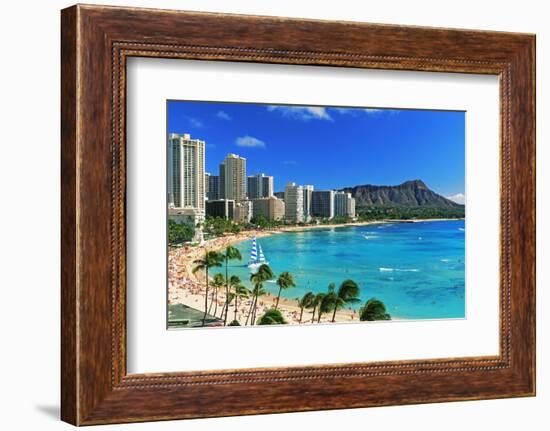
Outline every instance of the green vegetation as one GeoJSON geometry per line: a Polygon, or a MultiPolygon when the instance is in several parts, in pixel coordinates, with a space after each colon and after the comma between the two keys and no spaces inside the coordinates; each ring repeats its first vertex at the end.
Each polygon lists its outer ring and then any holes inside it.
{"type": "MultiPolygon", "coordinates": [[[[335,322],[336,312],[346,305],[353,304],[360,302],[360,289],[355,281],[348,279],[341,283],[337,291],[335,283],[330,283],[326,292],[317,293],[307,292],[302,298],[297,298],[300,309],[300,314],[299,323],[301,323],[304,309],[312,310],[311,324],[315,322],[320,323],[322,316],[327,313],[332,312],[331,322],[335,322]]],[[[364,321],[379,320],[391,320],[391,316],[387,313],[383,302],[372,297],[360,310],[360,320],[364,321]]]]}
{"type": "Polygon", "coordinates": [[[185,223],[179,223],[169,218],[168,223],[168,244],[171,246],[181,245],[182,243],[192,241],[195,231],[193,227],[185,223]]]}
{"type": "MultiPolygon", "coordinates": [[[[230,301],[229,298],[229,286],[231,281],[228,274],[228,266],[229,260],[242,260],[242,256],[239,250],[232,246],[227,246],[224,252],[225,266],[226,293],[225,313],[224,320],[224,326],[227,322],[227,315],[230,301]]],[[[233,280],[233,284],[240,284],[240,280],[237,276],[237,280],[233,280]]]]}
{"type": "Polygon", "coordinates": [[[386,313],[386,309],[385,304],[381,301],[375,298],[370,298],[365,304],[359,311],[359,316],[361,321],[391,320],[390,314],[386,313]]]}
{"type": "Polygon", "coordinates": [[[203,225],[203,230],[206,235],[215,236],[221,236],[226,233],[238,233],[242,230],[248,228],[248,229],[252,228],[242,224],[237,223],[232,220],[219,217],[207,217],[203,225]]]}
{"type": "Polygon", "coordinates": [[[266,229],[280,227],[285,225],[285,222],[281,220],[270,220],[266,219],[263,215],[258,215],[253,217],[250,224],[254,227],[259,227],[263,229],[266,229]]]}
{"type": "Polygon", "coordinates": [[[262,264],[258,269],[256,273],[251,275],[250,280],[254,285],[252,292],[253,298],[250,310],[247,318],[246,325],[251,317],[250,321],[252,325],[256,319],[256,314],[258,297],[267,294],[267,292],[263,287],[263,283],[269,280],[274,278],[274,274],[271,268],[266,264],[262,264]]]}
{"type": "MultiPolygon", "coordinates": [[[[383,206],[375,205],[357,208],[357,221],[398,220],[432,219],[451,218],[465,218],[465,208],[455,208],[420,206],[383,206]]],[[[293,223],[281,220],[267,220],[262,214],[252,218],[251,223],[239,223],[219,217],[207,217],[203,225],[205,236],[214,237],[256,229],[275,229],[287,226],[305,226],[318,224],[325,225],[344,225],[355,221],[349,217],[337,216],[331,219],[323,218],[313,220],[307,223],[293,223]]],[[[176,245],[192,239],[194,234],[194,229],[187,225],[169,221],[169,245],[176,245]]]]}
{"type": "Polygon", "coordinates": [[[332,322],[335,322],[335,318],[337,310],[346,305],[360,302],[359,296],[360,290],[356,282],[350,279],[346,279],[340,286],[336,293],[333,288],[331,295],[331,299],[333,302],[333,309],[332,322]]]}
{"type": "Polygon", "coordinates": [[[193,273],[196,273],[198,271],[205,271],[206,285],[205,298],[204,313],[203,320],[202,324],[205,325],[206,318],[208,313],[208,304],[209,282],[209,272],[210,268],[217,267],[221,267],[223,258],[221,254],[216,252],[210,251],[205,251],[205,254],[203,258],[194,261],[195,266],[193,269],[193,273]]]}
{"type": "Polygon", "coordinates": [[[327,313],[331,312],[334,306],[334,292],[329,289],[329,293],[321,293],[317,294],[317,310],[318,314],[317,323],[320,323],[321,318],[323,313],[327,313]]]}
{"type": "Polygon", "coordinates": [[[268,310],[258,319],[257,324],[260,325],[286,324],[287,323],[284,318],[281,312],[278,309],[272,308],[268,310]]]}
{"type": "Polygon", "coordinates": [[[283,290],[290,289],[288,288],[296,287],[292,274],[288,272],[284,272],[279,275],[279,276],[276,282],[279,287],[278,295],[277,298],[275,308],[276,309],[278,308],[281,292],[283,290]]]}
{"type": "Polygon", "coordinates": [[[218,293],[221,288],[223,288],[224,284],[225,284],[225,280],[223,275],[218,273],[219,274],[215,274],[213,278],[212,283],[213,288],[211,301],[210,306],[208,313],[210,313],[212,308],[213,303],[214,305],[214,310],[213,315],[217,317],[218,297],[218,293]]]}
{"type": "MultiPolygon", "coordinates": [[[[250,276],[250,280],[253,284],[252,291],[245,287],[238,276],[229,276],[228,261],[232,259],[240,259],[240,253],[234,251],[230,245],[223,253],[211,252],[206,252],[203,258],[195,261],[193,272],[204,271],[206,278],[206,286],[204,312],[201,320],[204,327],[208,315],[210,320],[217,319],[217,299],[219,290],[225,286],[226,300],[221,310],[219,317],[224,326],[240,326],[238,313],[239,301],[252,298],[244,325],[259,325],[286,324],[284,317],[278,307],[282,291],[296,286],[293,275],[286,271],[279,274],[276,281],[279,288],[275,305],[257,319],[258,298],[267,294],[263,284],[276,277],[269,265],[265,264],[261,265],[256,273],[250,276]],[[209,271],[215,267],[221,267],[225,261],[226,267],[226,277],[218,273],[209,281],[209,271]],[[234,319],[228,324],[229,307],[234,302],[234,319]]],[[[346,306],[360,302],[360,289],[356,282],[350,279],[346,279],[336,288],[336,283],[330,283],[326,292],[314,293],[310,291],[297,299],[300,310],[299,323],[302,323],[304,309],[312,310],[311,323],[320,323],[323,316],[330,313],[329,322],[336,322],[336,312],[346,306]]],[[[385,303],[375,298],[370,298],[359,311],[360,321],[391,320],[391,316],[386,311],[385,303]]],[[[187,321],[178,325],[187,325],[187,321]]],[[[182,316],[178,316],[178,320],[182,320],[182,316]]]]}
{"type": "Polygon", "coordinates": [[[322,224],[345,224],[353,222],[353,221],[350,217],[344,216],[336,216],[331,219],[324,218],[320,220],[321,225],[322,224]]]}
{"type": "MultiPolygon", "coordinates": [[[[223,305],[220,315],[220,319],[224,318],[224,326],[228,324],[226,320],[229,307],[233,301],[236,297],[235,293],[231,292],[229,292],[223,305]]],[[[231,277],[235,277],[237,276],[233,276],[231,277]]]]}
{"type": "Polygon", "coordinates": [[[242,285],[240,278],[236,276],[231,276],[231,284],[235,290],[235,296],[234,317],[234,321],[238,321],[238,311],[239,301],[244,299],[249,298],[252,292],[249,289],[242,285]]]}
{"type": "Polygon", "coordinates": [[[312,314],[311,323],[314,323],[315,315],[315,313],[319,304],[322,299],[322,295],[325,295],[323,294],[317,294],[317,295],[312,292],[310,292],[313,296],[311,300],[307,306],[305,307],[308,309],[312,309],[312,314]]]}
{"type": "Polygon", "coordinates": [[[359,221],[371,221],[388,219],[401,220],[427,219],[450,218],[465,218],[465,207],[459,208],[432,207],[426,206],[418,206],[414,207],[400,206],[368,206],[357,208],[357,216],[359,221]]]}
{"type": "Polygon", "coordinates": [[[304,309],[308,309],[311,308],[313,303],[315,299],[315,295],[311,292],[307,292],[302,298],[297,298],[299,307],[300,307],[300,314],[299,323],[301,323],[302,322],[303,314],[304,309]]]}

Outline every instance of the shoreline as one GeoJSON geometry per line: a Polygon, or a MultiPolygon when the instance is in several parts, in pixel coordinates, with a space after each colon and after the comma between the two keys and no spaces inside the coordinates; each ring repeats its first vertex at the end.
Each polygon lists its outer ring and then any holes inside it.
{"type": "MultiPolygon", "coordinates": [[[[204,288],[201,283],[193,283],[192,287],[181,287],[172,290],[169,295],[169,304],[176,304],[180,303],[200,311],[204,312],[204,288]]],[[[312,323],[312,310],[303,309],[302,322],[299,321],[300,315],[300,307],[295,299],[286,298],[281,296],[278,307],[288,324],[317,324],[317,313],[315,316],[315,321],[312,323]]],[[[267,294],[258,298],[256,316],[256,320],[266,311],[275,306],[277,296],[271,293],[267,294]]],[[[359,322],[358,311],[346,309],[341,309],[336,312],[335,323],[348,322],[359,322]]],[[[252,303],[252,299],[239,300],[237,319],[242,326],[245,326],[249,310],[252,303]]],[[[219,291],[217,302],[217,309],[215,312],[215,301],[210,314],[218,318],[222,319],[221,312],[225,298],[225,288],[219,291]]],[[[228,323],[234,320],[234,315],[235,311],[233,302],[230,306],[227,321],[228,323]]],[[[321,323],[329,323],[332,319],[332,312],[321,316],[321,323]]]]}
{"type": "MultiPolygon", "coordinates": [[[[399,220],[388,219],[337,224],[294,226],[284,226],[279,228],[266,230],[254,229],[233,234],[227,234],[220,237],[210,239],[197,246],[188,246],[168,248],[168,304],[175,304],[180,303],[199,310],[203,309],[205,289],[205,275],[201,272],[192,274],[193,262],[203,256],[205,251],[220,251],[231,245],[250,240],[255,237],[260,238],[282,233],[300,232],[313,229],[355,227],[382,224],[464,220],[464,218],[441,218],[437,219],[421,219],[399,220]]],[[[298,324],[300,312],[297,300],[281,296],[279,304],[279,309],[289,324],[298,324]]],[[[257,318],[276,303],[276,295],[270,293],[258,298],[257,318]]],[[[359,321],[357,310],[343,309],[337,312],[335,322],[348,322],[359,321]]],[[[247,313],[251,303],[251,299],[247,299],[238,304],[239,322],[244,325],[247,313]]],[[[221,312],[225,298],[225,287],[218,292],[217,311],[221,312]]],[[[303,309],[302,324],[307,323],[311,324],[311,311],[303,309]]],[[[232,321],[234,316],[234,306],[230,305],[228,316],[228,322],[232,321]]],[[[331,320],[332,315],[329,313],[321,318],[321,322],[326,323],[331,320]]],[[[215,302],[213,308],[217,308],[215,302]]]]}

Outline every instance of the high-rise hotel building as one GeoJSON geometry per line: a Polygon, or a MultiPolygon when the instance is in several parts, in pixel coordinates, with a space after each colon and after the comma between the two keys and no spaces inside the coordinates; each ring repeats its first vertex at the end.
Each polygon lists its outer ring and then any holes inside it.
{"type": "Polygon", "coordinates": [[[220,166],[219,185],[219,199],[226,199],[233,200],[236,202],[240,202],[246,199],[247,175],[246,177],[246,159],[235,154],[228,154],[223,162],[220,166]]]}
{"type": "Polygon", "coordinates": [[[205,203],[205,142],[198,139],[191,139],[190,134],[170,134],[168,145],[168,205],[177,208],[187,208],[200,211],[198,212],[204,215],[205,203]]]}
{"type": "Polygon", "coordinates": [[[249,199],[253,199],[266,198],[273,196],[274,190],[274,176],[267,176],[262,173],[247,178],[247,194],[249,199]]]}
{"type": "Polygon", "coordinates": [[[312,214],[311,209],[312,194],[314,190],[314,186],[312,185],[304,185],[303,187],[302,185],[303,191],[303,203],[304,217],[304,221],[309,222],[311,219],[312,214]]]}
{"type": "Polygon", "coordinates": [[[219,176],[212,175],[208,173],[206,173],[205,185],[206,189],[205,191],[207,199],[210,200],[215,200],[219,199],[219,176]]]}
{"type": "Polygon", "coordinates": [[[331,191],[312,191],[312,197],[311,212],[314,217],[317,217],[331,219],[334,217],[334,191],[330,190],[331,191]]]}
{"type": "Polygon", "coordinates": [[[351,193],[347,193],[342,191],[336,191],[334,194],[334,216],[340,216],[354,218],[355,216],[355,199],[351,195],[351,193]]]}
{"type": "Polygon", "coordinates": [[[299,223],[304,221],[304,216],[303,199],[304,195],[302,186],[299,186],[292,182],[290,182],[286,185],[284,193],[285,213],[285,219],[292,222],[299,223]]]}
{"type": "Polygon", "coordinates": [[[278,220],[282,220],[285,216],[285,204],[283,200],[278,198],[274,196],[270,196],[272,197],[260,198],[251,200],[253,206],[253,210],[252,212],[254,217],[262,216],[266,219],[270,221],[278,220]]]}

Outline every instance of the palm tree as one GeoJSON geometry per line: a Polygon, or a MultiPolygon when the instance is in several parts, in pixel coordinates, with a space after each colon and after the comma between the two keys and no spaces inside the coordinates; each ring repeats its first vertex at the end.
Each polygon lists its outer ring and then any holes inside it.
{"type": "MultiPolygon", "coordinates": [[[[236,292],[231,292],[229,288],[229,292],[227,297],[226,295],[226,301],[225,301],[221,311],[220,318],[224,316],[226,320],[228,318],[227,317],[229,306],[233,300],[236,296],[236,292]]],[[[236,287],[236,286],[241,284],[241,279],[237,276],[234,275],[230,277],[229,284],[230,287],[236,287]]]]}
{"type": "MultiPolygon", "coordinates": [[[[242,255],[238,249],[232,246],[227,246],[224,253],[225,265],[226,292],[226,298],[230,297],[229,296],[229,283],[228,268],[228,264],[229,260],[237,259],[240,260],[242,259],[242,255]]],[[[228,307],[226,307],[224,319],[224,325],[228,324],[227,323],[227,319],[228,307]]]]}
{"type": "Polygon", "coordinates": [[[205,255],[202,259],[198,259],[194,261],[195,266],[192,271],[194,273],[201,270],[205,270],[206,286],[205,298],[204,315],[202,320],[202,324],[204,327],[207,314],[208,306],[209,281],[209,277],[208,273],[210,268],[217,267],[221,267],[222,257],[219,253],[212,251],[205,251],[205,255]]]}
{"type": "Polygon", "coordinates": [[[335,322],[335,316],[338,309],[347,304],[351,304],[360,302],[359,296],[360,290],[356,282],[350,279],[346,279],[340,286],[335,294],[334,299],[334,307],[332,319],[332,322],[335,322]]]}
{"type": "Polygon", "coordinates": [[[270,308],[258,319],[257,324],[261,325],[287,324],[282,314],[279,309],[274,308],[270,308]]]}
{"type": "Polygon", "coordinates": [[[225,316],[225,320],[226,323],[229,306],[231,302],[231,301],[227,302],[227,298],[231,297],[234,298],[236,297],[236,291],[235,289],[237,285],[241,284],[241,280],[238,276],[232,275],[229,280],[226,280],[226,284],[230,285],[228,290],[226,285],[226,292],[229,291],[228,297],[227,295],[226,298],[226,302],[223,307],[226,307],[225,311],[225,315],[224,314],[224,310],[222,310],[222,316],[225,316]],[[231,292],[231,288],[233,287],[234,292],[232,294],[231,292]]]}
{"type": "Polygon", "coordinates": [[[277,310],[279,302],[281,293],[283,289],[285,290],[292,287],[295,287],[296,285],[293,278],[292,274],[288,272],[284,272],[279,275],[279,276],[276,283],[279,287],[279,289],[275,307],[277,310]]]}
{"type": "MultiPolygon", "coordinates": [[[[238,311],[239,299],[249,298],[251,291],[241,284],[239,279],[239,284],[235,285],[236,296],[235,300],[234,317],[234,321],[238,321],[238,311]]],[[[239,277],[234,276],[231,278],[235,277],[237,278],[239,277]]]]}
{"type": "Polygon", "coordinates": [[[250,318],[250,324],[253,325],[255,320],[256,316],[258,297],[263,296],[267,294],[267,292],[264,288],[262,283],[255,283],[255,284],[251,292],[252,296],[252,301],[248,312],[247,319],[244,325],[248,325],[249,320],[250,318]]]}
{"type": "Polygon", "coordinates": [[[364,306],[360,308],[359,315],[361,321],[389,320],[391,320],[390,314],[386,313],[386,309],[385,304],[381,301],[375,298],[371,298],[366,302],[364,306]]]}
{"type": "Polygon", "coordinates": [[[298,304],[300,308],[300,314],[299,323],[303,322],[302,321],[303,314],[304,308],[310,308],[315,297],[315,295],[311,292],[307,292],[303,297],[298,300],[298,304]]]}
{"type": "Polygon", "coordinates": [[[223,308],[222,306],[222,311],[219,317],[224,316],[224,310],[227,315],[227,309],[233,301],[236,297],[236,294],[232,292],[229,292],[229,295],[225,302],[223,308]],[[225,308],[226,306],[227,308],[225,308]]]}
{"type": "Polygon", "coordinates": [[[335,302],[336,298],[336,294],[334,291],[335,286],[332,282],[329,286],[328,293],[320,294],[321,296],[319,300],[318,307],[318,318],[317,323],[319,323],[321,319],[323,313],[327,313],[331,311],[334,307],[335,302]]]}
{"type": "MultiPolygon", "coordinates": [[[[224,277],[222,274],[218,273],[214,275],[212,282],[214,289],[212,293],[212,297],[211,302],[209,309],[209,313],[212,308],[212,304],[216,304],[214,306],[214,310],[213,314],[216,318],[217,316],[218,300],[218,292],[224,285],[224,277]]],[[[222,309],[222,313],[223,315],[223,311],[222,309]]]]}
{"type": "Polygon", "coordinates": [[[251,324],[253,325],[255,320],[257,303],[258,296],[266,295],[264,294],[268,293],[263,289],[263,283],[273,278],[274,274],[270,267],[266,264],[262,264],[258,269],[256,273],[251,275],[250,279],[253,283],[254,287],[252,291],[253,295],[253,299],[249,313],[247,317],[247,324],[248,322],[248,318],[252,316],[251,324]]]}
{"type": "Polygon", "coordinates": [[[312,314],[312,318],[311,323],[314,323],[315,315],[316,310],[318,309],[323,299],[326,294],[324,293],[318,293],[319,294],[316,294],[314,300],[313,298],[312,305],[311,303],[313,309],[312,314]]]}

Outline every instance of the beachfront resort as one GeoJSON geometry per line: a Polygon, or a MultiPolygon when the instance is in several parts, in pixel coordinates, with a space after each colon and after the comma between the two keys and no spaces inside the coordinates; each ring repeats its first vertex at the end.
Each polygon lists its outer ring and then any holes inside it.
{"type": "MultiPolygon", "coordinates": [[[[260,173],[248,177],[246,159],[235,154],[228,154],[219,166],[219,175],[213,175],[205,171],[206,143],[187,134],[170,134],[168,142],[168,184],[169,242],[180,245],[186,240],[190,243],[180,248],[172,248],[169,253],[169,320],[175,325],[201,324],[200,326],[228,324],[229,308],[234,307],[230,324],[247,325],[256,323],[259,308],[264,321],[271,319],[275,323],[315,321],[321,322],[322,316],[332,310],[332,321],[336,320],[336,313],[346,304],[358,300],[348,293],[351,280],[341,286],[339,299],[335,288],[331,287],[324,300],[322,295],[309,292],[299,301],[281,300],[280,290],[296,286],[291,273],[285,271],[277,279],[280,292],[276,298],[262,287],[265,283],[275,278],[261,248],[257,246],[256,237],[266,235],[266,231],[258,232],[252,221],[264,226],[269,223],[305,224],[317,219],[330,220],[337,217],[352,221],[355,217],[355,202],[350,193],[334,191],[316,191],[312,185],[287,184],[283,193],[274,193],[274,177],[260,173]],[[241,253],[228,243],[253,238],[249,263],[250,279],[254,287],[248,290],[237,275],[229,275],[228,260],[242,259],[241,253]],[[225,236],[222,229],[222,237],[205,239],[205,236],[216,236],[206,226],[205,219],[223,220],[239,228],[248,227],[246,234],[225,236]],[[226,275],[218,274],[211,281],[209,271],[225,262],[226,275]],[[194,310],[202,307],[204,302],[202,319],[194,310]]],[[[338,313],[338,318],[357,319],[356,312],[338,313]]]]}
{"type": "MultiPolygon", "coordinates": [[[[220,162],[217,176],[206,172],[205,154],[206,143],[187,134],[170,134],[168,142],[168,321],[171,328],[223,326],[247,326],[271,324],[310,324],[381,320],[389,320],[408,310],[387,309],[388,304],[361,290],[357,277],[364,279],[367,275],[343,267],[336,262],[322,263],[316,270],[315,247],[330,247],[331,238],[319,238],[327,232],[342,236],[337,246],[346,248],[348,243],[359,251],[364,245],[354,243],[341,228],[372,229],[396,224],[380,218],[378,213],[358,219],[355,200],[349,192],[338,190],[316,190],[314,184],[300,185],[289,181],[281,192],[275,191],[275,177],[261,173],[248,175],[247,159],[231,152],[220,162]],[[309,251],[313,260],[304,264],[298,260],[307,258],[309,251]],[[269,243],[269,251],[261,247],[264,241],[269,243]],[[301,240],[304,244],[301,249],[293,249],[301,240]]],[[[419,268],[400,268],[397,263],[389,280],[398,283],[403,275],[414,276],[419,268]]],[[[358,230],[360,241],[379,238],[382,233],[358,230]]],[[[449,262],[461,263],[460,255],[439,259],[449,267],[449,262]]],[[[385,277],[389,269],[385,262],[379,264],[379,274],[385,277]]],[[[400,234],[394,229],[386,230],[387,234],[400,234]]],[[[398,214],[390,214],[391,218],[400,218],[398,214]]]]}

